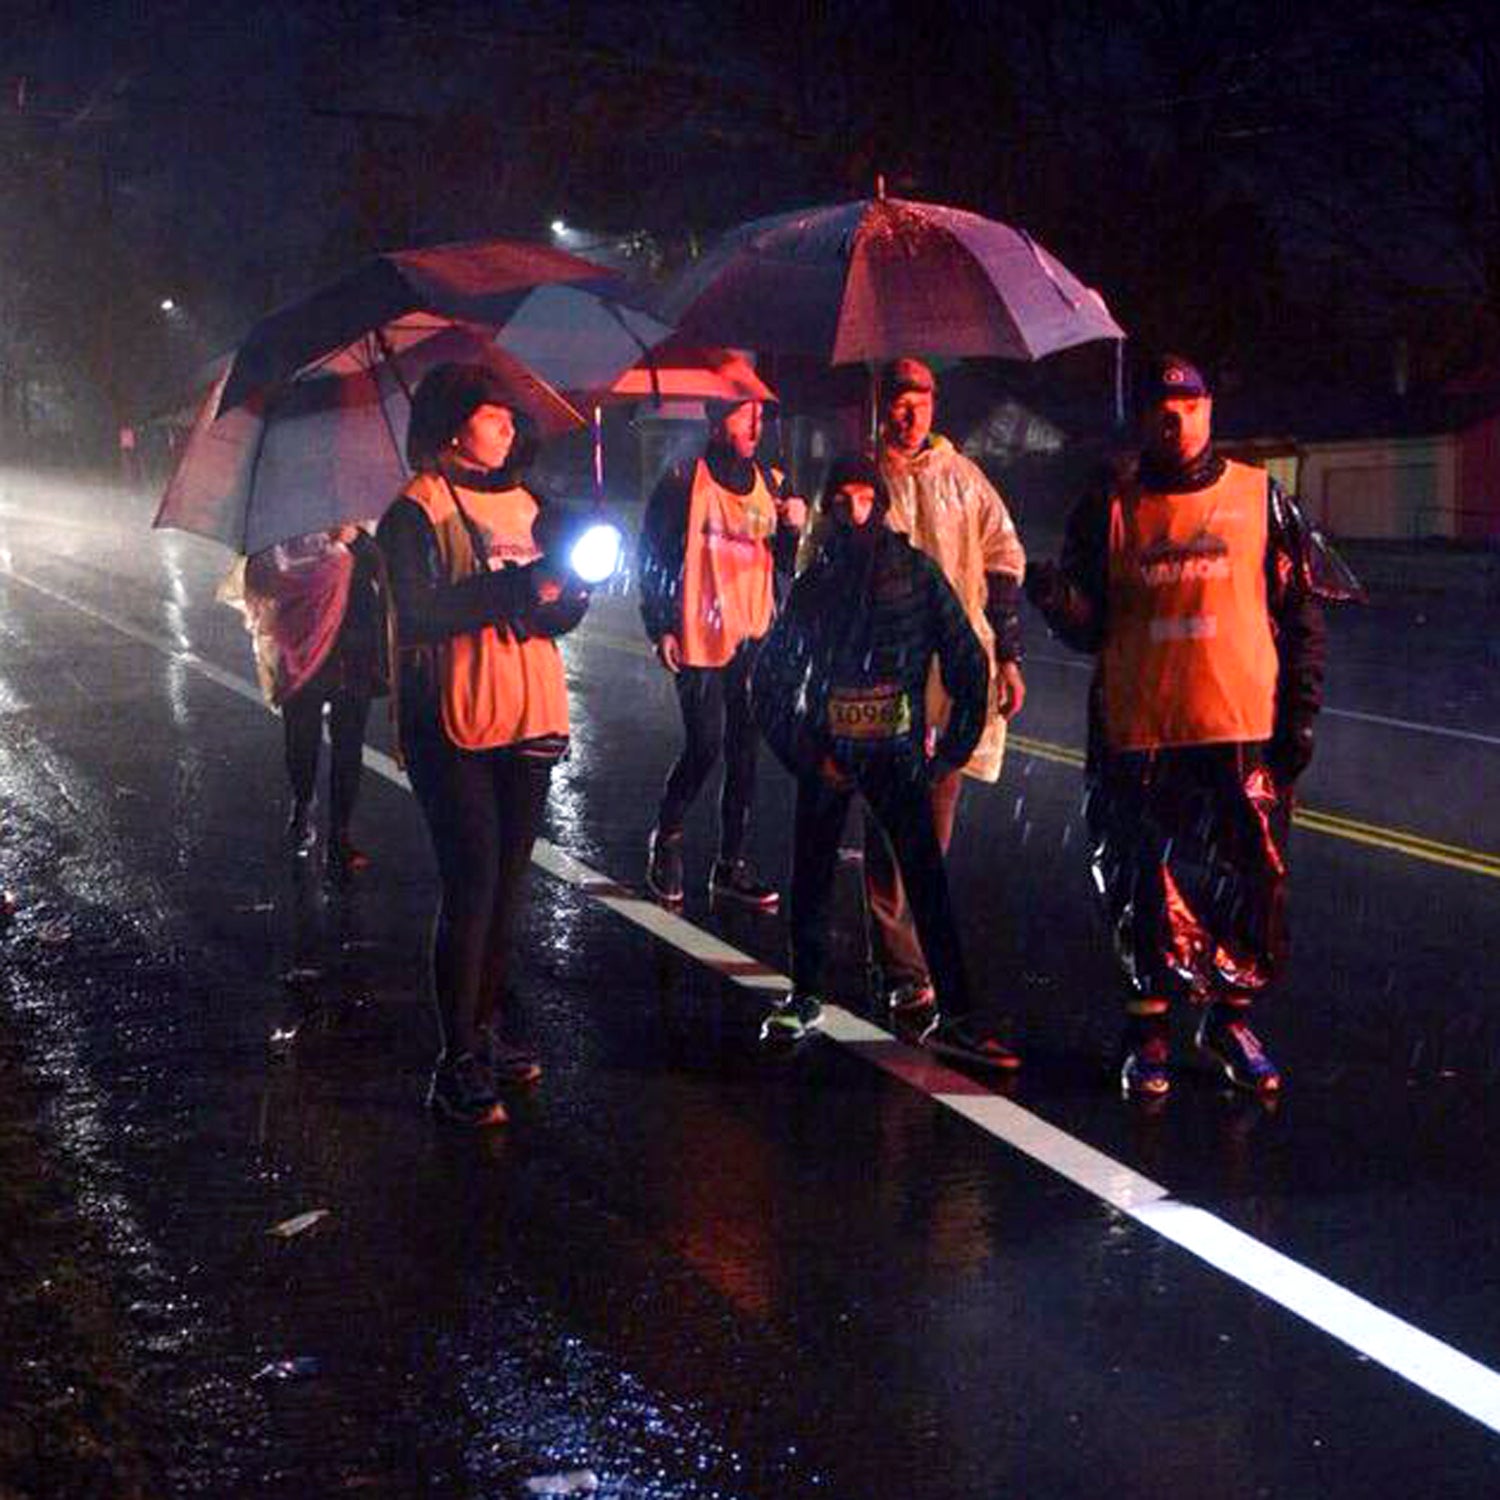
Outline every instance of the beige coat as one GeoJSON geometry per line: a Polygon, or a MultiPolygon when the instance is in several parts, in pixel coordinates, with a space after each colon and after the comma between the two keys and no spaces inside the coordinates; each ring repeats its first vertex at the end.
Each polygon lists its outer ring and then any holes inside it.
{"type": "MultiPolygon", "coordinates": [[[[1025,569],[1025,552],[1005,504],[979,467],[955,449],[950,441],[934,434],[929,444],[911,461],[885,449],[878,460],[892,500],[887,523],[938,564],[963,606],[970,623],[985,650],[990,666],[990,699],[987,725],[964,773],[988,783],[998,780],[1003,759],[1006,724],[999,714],[994,633],[984,613],[987,573],[1003,573],[1020,581],[1025,569]]],[[[929,724],[945,724],[949,704],[934,666],[928,694],[929,724]]]]}

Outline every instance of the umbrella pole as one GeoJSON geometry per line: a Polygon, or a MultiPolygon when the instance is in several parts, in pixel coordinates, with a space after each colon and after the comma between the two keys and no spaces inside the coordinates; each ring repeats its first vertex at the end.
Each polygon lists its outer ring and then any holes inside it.
{"type": "Polygon", "coordinates": [[[1125,373],[1124,364],[1125,339],[1121,338],[1115,341],[1114,376],[1114,391],[1115,423],[1117,430],[1123,431],[1126,424],[1124,379],[1125,373]]]}
{"type": "MultiPolygon", "coordinates": [[[[410,409],[413,402],[413,392],[398,362],[394,350],[382,329],[378,328],[373,331],[373,339],[406,398],[410,409]]],[[[379,399],[378,384],[377,397],[386,430],[396,454],[398,462],[402,468],[407,468],[406,458],[397,440],[383,401],[379,399]]],[[[372,375],[374,370],[372,361],[372,375]]]]}
{"type": "Polygon", "coordinates": [[[604,460],[602,442],[602,406],[596,402],[592,408],[592,418],[591,425],[593,445],[593,465],[596,507],[604,506],[604,460]]]}

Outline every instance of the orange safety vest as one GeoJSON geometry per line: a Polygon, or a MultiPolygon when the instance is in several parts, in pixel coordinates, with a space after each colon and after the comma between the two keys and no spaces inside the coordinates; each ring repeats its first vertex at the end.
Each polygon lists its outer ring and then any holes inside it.
{"type": "Polygon", "coordinates": [[[738,495],[715,482],[704,459],[696,461],[689,503],[685,544],[680,641],[683,664],[695,667],[722,667],[729,662],[743,641],[763,637],[770,628],[774,607],[772,551],[767,544],[777,525],[776,504],[759,465],[754,465],[754,485],[747,495],[738,495]]]}
{"type": "MultiPolygon", "coordinates": [[[[466,750],[490,749],[548,737],[566,737],[569,732],[568,704],[562,660],[555,642],[542,636],[519,640],[507,628],[493,625],[452,637],[438,646],[442,727],[452,743],[466,750]]],[[[458,498],[488,546],[488,557],[479,560],[447,482],[439,475],[421,474],[404,493],[422,508],[434,530],[447,577],[456,583],[485,569],[527,564],[540,556],[532,531],[540,506],[522,486],[493,492],[457,487],[458,498]]]]}
{"type": "Polygon", "coordinates": [[[1264,471],[1230,461],[1216,484],[1190,494],[1116,490],[1109,507],[1107,635],[1102,654],[1105,737],[1114,751],[1268,740],[1273,732],[1278,662],[1267,604],[1265,560],[1267,542],[1268,478],[1264,471]]]}

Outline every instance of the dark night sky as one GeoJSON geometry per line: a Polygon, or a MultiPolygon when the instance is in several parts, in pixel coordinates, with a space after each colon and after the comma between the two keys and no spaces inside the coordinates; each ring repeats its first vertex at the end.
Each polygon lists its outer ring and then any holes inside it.
{"type": "Polygon", "coordinates": [[[236,337],[251,319],[375,247],[498,234],[540,235],[557,215],[602,235],[647,228],[670,262],[717,229],[766,211],[865,194],[877,170],[907,195],[955,202],[1025,225],[1105,295],[1139,339],[1189,344],[1213,361],[1269,373],[1286,363],[1358,372],[1375,344],[1414,338],[1434,377],[1473,361],[1491,336],[1500,299],[1494,187],[1500,34],[1486,7],[1457,0],[1379,0],[1354,16],[1318,0],[1299,8],[1218,0],[1025,0],[1003,7],[831,2],[816,8],[720,3],[621,4],[201,3],[191,0],[49,5],[10,0],[0,24],[6,62],[0,126],[11,148],[0,175],[7,326],[0,370],[46,366],[75,372],[93,357],[47,291],[63,274],[95,301],[110,287],[113,357],[164,383],[236,337]],[[149,315],[165,294],[183,304],[171,329],[149,315]]]}

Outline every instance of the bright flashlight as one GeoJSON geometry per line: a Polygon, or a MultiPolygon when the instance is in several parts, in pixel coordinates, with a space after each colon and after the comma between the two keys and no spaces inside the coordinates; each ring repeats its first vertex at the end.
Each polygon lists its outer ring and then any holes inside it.
{"type": "Polygon", "coordinates": [[[621,533],[613,524],[598,522],[587,527],[574,543],[569,554],[569,566],[574,575],[585,585],[593,586],[606,581],[618,570],[621,561],[622,543],[621,533]]]}

